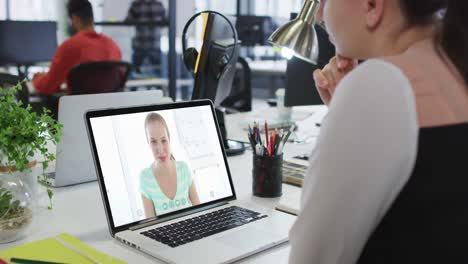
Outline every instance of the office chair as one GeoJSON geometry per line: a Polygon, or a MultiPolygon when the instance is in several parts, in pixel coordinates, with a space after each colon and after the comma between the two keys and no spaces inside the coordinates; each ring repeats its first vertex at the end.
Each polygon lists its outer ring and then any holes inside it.
{"type": "Polygon", "coordinates": [[[232,89],[230,94],[221,104],[221,106],[225,107],[228,113],[235,112],[244,112],[251,111],[252,107],[252,98],[251,75],[251,70],[248,63],[244,58],[238,57],[236,74],[233,83],[232,89]]]}
{"type": "Polygon", "coordinates": [[[13,87],[20,83],[22,89],[18,91],[16,95],[16,99],[23,102],[24,107],[26,107],[29,103],[29,91],[27,87],[24,83],[21,83],[22,80],[19,76],[13,75],[6,73],[0,73],[0,87],[6,88],[13,87]]]}
{"type": "Polygon", "coordinates": [[[94,62],[90,62],[82,63],[72,68],[68,76],[68,80],[71,87],[71,95],[87,94],[100,93],[119,92],[123,90],[131,68],[131,64],[123,61],[98,61],[94,62]]]}

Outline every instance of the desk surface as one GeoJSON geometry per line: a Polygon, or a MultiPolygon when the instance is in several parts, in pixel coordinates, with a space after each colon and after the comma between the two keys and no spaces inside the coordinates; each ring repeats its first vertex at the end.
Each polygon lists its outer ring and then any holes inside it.
{"type": "MultiPolygon", "coordinates": [[[[109,233],[99,188],[97,182],[93,182],[69,187],[55,189],[54,208],[51,212],[45,209],[47,198],[42,188],[38,196],[40,207],[37,212],[34,224],[28,236],[23,239],[13,243],[0,245],[0,251],[7,248],[67,232],[96,249],[131,263],[160,263],[158,260],[126,246],[112,239],[109,233]]],[[[262,198],[254,197],[251,192],[251,174],[252,154],[248,151],[243,155],[227,158],[231,170],[235,188],[239,199],[257,203],[265,207],[274,208],[280,198],[262,198]]],[[[245,259],[242,263],[287,263],[289,254],[289,244],[286,243],[245,259]]],[[[285,150],[285,154],[312,149],[314,143],[297,145],[293,144],[285,150]]],[[[318,110],[324,107],[310,107],[317,112],[306,120],[301,121],[305,123],[314,123],[324,115],[320,115],[318,110]]],[[[228,122],[238,123],[245,118],[245,113],[228,116],[228,122]]],[[[297,192],[299,188],[288,185],[283,185],[283,197],[292,192],[297,192]]],[[[244,134],[245,130],[241,132],[230,131],[234,135],[240,133],[244,134]]],[[[302,129],[307,130],[306,125],[302,129]]],[[[315,130],[319,129],[314,126],[315,130]]]]}

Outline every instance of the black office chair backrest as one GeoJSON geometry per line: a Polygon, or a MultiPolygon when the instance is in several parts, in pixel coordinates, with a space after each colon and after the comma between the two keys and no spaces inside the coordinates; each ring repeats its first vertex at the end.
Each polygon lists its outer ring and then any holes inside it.
{"type": "Polygon", "coordinates": [[[75,95],[84,94],[119,92],[123,90],[129,73],[131,68],[131,63],[120,61],[97,61],[95,62],[90,62],[82,63],[74,67],[70,72],[68,78],[69,83],[71,86],[71,94],[75,95]]]}
{"type": "Polygon", "coordinates": [[[0,73],[0,87],[5,88],[15,87],[19,82],[21,86],[21,90],[17,91],[16,97],[18,101],[22,101],[24,106],[26,107],[29,103],[29,91],[26,85],[24,84],[19,76],[13,75],[6,73],[0,73]]]}
{"type": "Polygon", "coordinates": [[[230,94],[221,104],[221,106],[226,107],[229,112],[234,111],[243,112],[252,111],[252,99],[251,70],[247,61],[242,57],[238,57],[236,74],[233,83],[232,89],[230,94]]]}

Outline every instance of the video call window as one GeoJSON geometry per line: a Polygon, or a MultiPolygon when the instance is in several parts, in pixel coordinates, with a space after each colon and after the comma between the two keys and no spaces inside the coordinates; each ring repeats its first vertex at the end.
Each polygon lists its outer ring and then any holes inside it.
{"type": "Polygon", "coordinates": [[[98,155],[114,222],[116,227],[153,217],[162,215],[196,205],[232,196],[229,179],[210,106],[201,106],[179,109],[91,118],[91,123],[98,155]]]}

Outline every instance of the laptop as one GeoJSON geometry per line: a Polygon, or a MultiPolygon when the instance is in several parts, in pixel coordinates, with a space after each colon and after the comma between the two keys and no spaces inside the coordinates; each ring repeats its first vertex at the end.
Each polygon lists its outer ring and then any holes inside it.
{"type": "Polygon", "coordinates": [[[155,89],[150,91],[108,93],[83,95],[61,96],[59,103],[59,111],[58,115],[59,123],[63,124],[63,134],[57,146],[56,155],[55,171],[48,174],[52,186],[59,187],[93,181],[97,179],[85,127],[83,120],[84,114],[91,109],[118,107],[171,102],[171,98],[163,97],[163,92],[155,89]]]}
{"type": "Polygon", "coordinates": [[[271,209],[265,209],[236,199],[236,194],[212,103],[208,100],[179,103],[90,111],[86,114],[85,119],[99,183],[111,235],[120,242],[168,263],[230,263],[287,241],[289,230],[295,220],[294,216],[271,209]],[[175,179],[175,183],[169,179],[175,179]]]}

